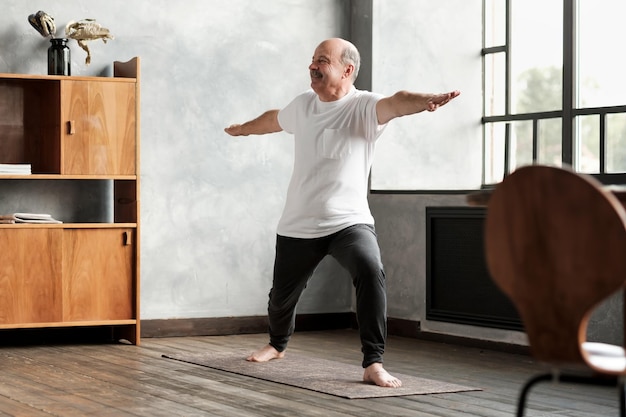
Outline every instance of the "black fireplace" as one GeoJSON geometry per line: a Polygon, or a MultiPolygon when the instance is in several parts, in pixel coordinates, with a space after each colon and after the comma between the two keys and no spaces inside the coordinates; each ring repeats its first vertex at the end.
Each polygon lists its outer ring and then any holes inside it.
{"type": "Polygon", "coordinates": [[[473,325],[477,326],[515,330],[522,330],[523,326],[514,306],[490,278],[486,265],[484,254],[483,232],[486,209],[481,207],[426,207],[426,319],[430,320],[473,325]]]}

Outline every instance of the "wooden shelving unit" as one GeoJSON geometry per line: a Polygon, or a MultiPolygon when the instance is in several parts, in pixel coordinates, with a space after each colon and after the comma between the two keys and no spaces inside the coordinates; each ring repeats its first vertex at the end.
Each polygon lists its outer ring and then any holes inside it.
{"type": "MultiPolygon", "coordinates": [[[[139,217],[140,59],[136,57],[127,62],[114,62],[114,77],[73,77],[9,74],[0,74],[0,163],[31,164],[33,175],[0,175],[0,182],[7,180],[50,181],[69,180],[76,184],[86,180],[112,181],[112,201],[96,202],[113,208],[111,221],[89,223],[69,221],[59,224],[0,224],[0,329],[109,326],[115,338],[140,344],[139,299],[140,289],[139,276],[140,222],[139,217]]],[[[36,206],[29,211],[39,212],[36,206]]]]}

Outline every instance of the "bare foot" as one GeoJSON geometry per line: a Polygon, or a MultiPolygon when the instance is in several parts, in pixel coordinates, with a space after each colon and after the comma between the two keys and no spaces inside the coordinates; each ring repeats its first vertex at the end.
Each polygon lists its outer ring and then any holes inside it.
{"type": "Polygon", "coordinates": [[[363,377],[363,381],[375,384],[382,387],[386,387],[397,388],[402,386],[402,382],[397,378],[389,374],[383,367],[381,363],[375,363],[365,368],[363,377]]]}
{"type": "Polygon", "coordinates": [[[284,358],[285,352],[279,352],[272,346],[268,344],[264,347],[248,356],[246,360],[253,362],[267,362],[274,359],[279,359],[284,358]]]}

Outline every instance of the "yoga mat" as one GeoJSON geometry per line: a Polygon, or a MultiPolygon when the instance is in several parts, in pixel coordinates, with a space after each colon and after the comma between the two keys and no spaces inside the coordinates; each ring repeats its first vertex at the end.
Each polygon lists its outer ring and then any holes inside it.
{"type": "Polygon", "coordinates": [[[228,352],[179,353],[161,355],[166,358],[269,381],[350,399],[357,399],[399,396],[449,393],[469,391],[480,391],[480,389],[456,384],[391,372],[395,376],[402,380],[402,388],[390,388],[380,387],[362,381],[363,369],[358,365],[351,365],[329,360],[316,358],[290,352],[286,354],[284,358],[263,363],[248,362],[244,359],[250,352],[236,351],[228,352]]]}

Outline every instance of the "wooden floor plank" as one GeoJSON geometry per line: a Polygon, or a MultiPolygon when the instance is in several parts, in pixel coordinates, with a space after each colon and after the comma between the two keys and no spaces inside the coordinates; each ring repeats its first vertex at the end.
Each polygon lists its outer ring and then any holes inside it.
{"type": "Polygon", "coordinates": [[[10,416],[29,417],[41,417],[43,416],[48,417],[51,415],[49,413],[37,409],[28,404],[25,404],[21,402],[7,397],[3,395],[0,398],[0,417],[10,416]]]}
{"type": "MultiPolygon", "coordinates": [[[[299,417],[451,417],[455,416],[502,417],[513,415],[521,386],[529,377],[544,369],[528,356],[414,339],[390,337],[384,364],[390,371],[481,388],[482,391],[355,400],[350,400],[163,358],[161,354],[185,352],[228,351],[235,349],[254,350],[267,343],[267,334],[200,337],[144,338],[141,346],[110,344],[64,344],[37,346],[0,346],[0,416],[144,416],[299,417]]],[[[618,415],[616,389],[560,384],[542,384],[534,388],[529,398],[528,417],[601,417],[618,415]]],[[[338,361],[360,367],[361,356],[357,332],[350,330],[302,332],[294,335],[287,354],[291,352],[338,361]]]]}
{"type": "MultiPolygon", "coordinates": [[[[95,350],[91,347],[83,347],[80,356],[76,356],[71,363],[66,364],[65,369],[77,375],[88,370],[89,375],[95,379],[106,381],[113,386],[110,391],[115,391],[114,387],[123,387],[125,392],[132,392],[139,398],[153,396],[153,402],[166,401],[180,401],[196,407],[203,412],[229,416],[235,415],[241,411],[253,412],[258,415],[276,415],[293,413],[293,401],[289,400],[280,405],[273,396],[262,393],[258,388],[259,380],[252,379],[253,386],[246,392],[244,387],[239,383],[233,387],[224,380],[242,381],[234,375],[192,365],[175,362],[157,357],[153,357],[149,366],[144,364],[132,354],[120,356],[115,348],[111,348],[107,351],[95,350]],[[177,369],[169,374],[169,381],[162,381],[163,369],[153,366],[158,363],[172,367],[184,368],[184,371],[177,369]],[[199,376],[195,378],[191,368],[195,368],[199,376]],[[188,393],[181,395],[180,391],[186,389],[188,393]],[[139,386],[135,385],[138,380],[143,383],[139,386]],[[225,374],[215,377],[216,373],[225,374]],[[219,397],[219,402],[212,401],[219,397]]],[[[44,362],[63,360],[63,353],[50,351],[44,354],[40,354],[38,359],[44,362]]],[[[342,414],[314,409],[308,413],[313,416],[342,416],[342,414]]],[[[169,407],[166,414],[174,414],[189,415],[190,410],[173,409],[169,407]]],[[[121,350],[129,350],[124,345],[121,350]]]]}

